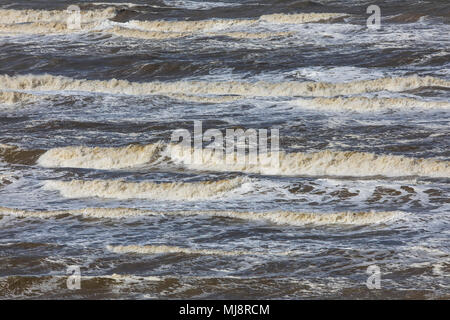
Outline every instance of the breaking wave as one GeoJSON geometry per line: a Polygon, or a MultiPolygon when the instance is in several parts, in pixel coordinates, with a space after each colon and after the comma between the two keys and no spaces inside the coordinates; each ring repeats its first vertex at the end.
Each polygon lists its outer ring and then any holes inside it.
{"type": "Polygon", "coordinates": [[[211,95],[267,96],[306,96],[310,97],[321,96],[330,97],[342,95],[358,94],[381,91],[391,91],[396,92],[434,86],[450,88],[450,81],[433,77],[420,77],[416,76],[392,78],[381,78],[373,80],[364,80],[340,83],[316,82],[286,82],[272,83],[260,81],[256,82],[228,81],[224,82],[196,81],[152,82],[140,83],[114,79],[108,81],[75,79],[61,76],[43,75],[22,75],[16,76],[0,75],[0,89],[6,90],[69,91],[80,91],[102,93],[136,95],[168,94],[211,95]]]}
{"type": "Polygon", "coordinates": [[[119,180],[101,180],[85,181],[81,180],[63,181],[46,181],[44,188],[47,190],[52,190],[59,191],[62,196],[69,198],[83,198],[92,197],[122,199],[141,199],[164,200],[173,200],[177,201],[184,200],[192,200],[207,199],[221,195],[238,187],[243,183],[245,179],[241,178],[213,181],[207,181],[187,183],[181,182],[160,183],[148,182],[127,182],[119,180]]]}
{"type": "Polygon", "coordinates": [[[377,98],[355,97],[347,98],[339,97],[337,98],[325,98],[303,99],[298,99],[293,102],[296,105],[303,107],[332,110],[341,111],[339,110],[360,111],[374,111],[388,109],[403,109],[408,110],[414,108],[418,108],[429,109],[433,108],[442,109],[450,109],[450,102],[432,101],[426,101],[408,98],[377,98]]]}
{"type": "Polygon", "coordinates": [[[4,9],[0,10],[0,32],[11,34],[48,34],[69,33],[90,30],[103,21],[112,18],[116,15],[116,10],[111,7],[103,10],[80,10],[80,25],[81,29],[71,29],[68,25],[68,20],[73,13],[66,10],[22,10],[4,9]]]}
{"type": "Polygon", "coordinates": [[[234,27],[246,27],[260,23],[285,24],[300,24],[316,22],[322,22],[344,17],[349,15],[336,13],[302,13],[298,14],[276,14],[264,15],[257,19],[218,19],[191,21],[167,21],[163,20],[145,21],[131,20],[128,25],[152,31],[169,32],[193,32],[212,31],[226,29],[234,27]]]}
{"type": "Polygon", "coordinates": [[[143,39],[168,39],[185,37],[191,35],[191,33],[185,32],[170,32],[150,31],[146,31],[134,29],[120,27],[116,26],[116,27],[110,29],[109,28],[107,32],[114,35],[123,37],[143,39]]]}
{"type": "Polygon", "coordinates": [[[245,220],[260,221],[264,221],[276,224],[285,225],[303,226],[309,224],[319,225],[338,224],[352,224],[361,225],[379,223],[392,221],[403,215],[399,212],[349,212],[327,213],[316,213],[294,212],[281,211],[279,212],[256,213],[250,212],[222,212],[221,217],[237,218],[245,220]]]}
{"type": "Polygon", "coordinates": [[[450,177],[450,165],[448,161],[434,159],[412,158],[403,156],[379,154],[351,151],[335,151],[327,150],[310,153],[295,152],[291,153],[281,152],[267,155],[267,157],[259,156],[256,163],[251,164],[247,156],[239,157],[235,153],[233,161],[227,161],[222,153],[216,153],[214,149],[204,148],[201,152],[200,157],[193,162],[194,150],[178,144],[169,144],[165,146],[159,143],[141,146],[135,145],[118,148],[108,148],[70,147],[50,149],[37,160],[38,164],[45,167],[71,167],[110,170],[149,164],[166,156],[174,163],[195,170],[222,171],[240,172],[271,175],[339,176],[351,176],[356,177],[379,176],[396,177],[403,176],[450,177]]]}
{"type": "Polygon", "coordinates": [[[273,14],[265,15],[261,16],[259,20],[262,21],[272,23],[300,24],[306,23],[317,22],[322,22],[342,18],[348,16],[348,14],[336,13],[300,13],[298,14],[273,14]]]}
{"type": "Polygon", "coordinates": [[[243,19],[213,19],[209,20],[187,21],[168,21],[164,20],[144,21],[133,20],[127,23],[131,28],[139,28],[143,30],[148,31],[171,33],[189,33],[207,31],[220,30],[235,27],[243,27],[248,26],[257,22],[257,20],[243,19]]]}
{"type": "Polygon", "coordinates": [[[78,32],[88,31],[92,29],[96,26],[96,23],[86,23],[81,26],[81,29],[72,29],[68,28],[67,23],[59,22],[31,22],[33,23],[21,24],[0,24],[0,32],[14,35],[21,34],[38,34],[42,35],[51,34],[65,34],[69,33],[78,32]]]}
{"type": "Polygon", "coordinates": [[[34,95],[26,93],[18,92],[4,91],[0,91],[0,103],[7,104],[11,104],[27,102],[33,101],[37,98],[34,95]]]}
{"type": "MultiPolygon", "coordinates": [[[[116,246],[112,246],[108,245],[107,248],[109,250],[116,253],[128,253],[151,254],[161,254],[180,253],[184,254],[205,255],[233,256],[252,255],[258,255],[265,254],[262,252],[255,252],[239,250],[228,251],[211,249],[195,249],[178,247],[174,246],[158,245],[146,245],[142,246],[138,245],[116,246]]],[[[266,253],[267,254],[278,254],[274,252],[266,253]]],[[[277,253],[282,255],[286,255],[286,253],[277,253]]]]}
{"type": "MultiPolygon", "coordinates": [[[[68,19],[72,14],[72,12],[65,10],[24,10],[4,9],[0,9],[0,24],[12,24],[36,22],[61,22],[66,23],[68,19]]],[[[81,23],[87,23],[105,20],[106,19],[113,18],[116,14],[116,9],[112,7],[109,8],[96,10],[80,10],[81,23]]]]}
{"type": "MultiPolygon", "coordinates": [[[[147,31],[135,29],[119,27],[120,26],[116,26],[112,28],[107,30],[108,33],[118,36],[130,38],[145,39],[153,39],[157,40],[179,38],[195,35],[193,32],[173,32],[151,31],[147,31]]],[[[285,37],[289,36],[293,34],[293,32],[256,32],[252,33],[248,32],[239,32],[235,31],[233,32],[209,32],[203,35],[214,37],[221,36],[229,37],[236,39],[263,39],[273,37],[285,37]]]]}
{"type": "Polygon", "coordinates": [[[370,153],[350,151],[335,151],[327,150],[311,153],[293,153],[279,152],[278,163],[274,162],[277,154],[270,155],[265,159],[261,159],[255,164],[250,164],[247,157],[227,163],[223,156],[210,149],[203,149],[201,156],[196,162],[192,161],[194,150],[178,145],[169,145],[168,152],[173,162],[182,164],[189,168],[199,170],[224,171],[232,171],[271,175],[295,175],[318,176],[351,176],[355,177],[382,176],[392,177],[405,176],[450,177],[450,162],[432,159],[411,158],[393,155],[381,155],[370,153]]]}
{"type": "Polygon", "coordinates": [[[95,147],[66,147],[50,149],[46,152],[38,159],[37,163],[44,167],[63,167],[86,168],[106,170],[127,168],[141,165],[148,164],[155,160],[155,156],[161,148],[161,144],[138,145],[130,145],[123,147],[109,147],[105,148],[95,147]]]}
{"type": "MultiPolygon", "coordinates": [[[[148,39],[167,39],[185,36],[194,32],[212,31],[225,29],[233,27],[246,27],[259,23],[286,24],[299,24],[328,21],[343,17],[348,15],[333,13],[302,13],[298,14],[274,14],[262,16],[258,19],[217,19],[194,21],[166,21],[162,20],[146,21],[133,20],[126,23],[127,28],[115,27],[106,31],[121,36],[148,39]]],[[[102,23],[116,16],[117,8],[109,7],[105,9],[91,10],[80,10],[80,17],[81,29],[72,29],[67,26],[67,22],[72,13],[67,10],[26,10],[0,9],[0,32],[16,34],[38,34],[67,33],[92,30],[96,27],[106,27],[102,23]]],[[[265,36],[240,33],[229,36],[241,38],[260,38],[265,36]]]]}
{"type": "Polygon", "coordinates": [[[404,217],[406,213],[397,211],[385,212],[377,212],[373,211],[363,212],[345,212],[325,213],[303,212],[279,211],[267,212],[213,211],[186,211],[162,212],[136,209],[132,208],[90,208],[74,210],[56,211],[30,211],[0,207],[0,214],[10,215],[18,217],[37,217],[41,218],[65,215],[73,215],[97,218],[121,218],[141,216],[156,216],[160,215],[169,216],[194,216],[198,215],[223,218],[238,219],[247,221],[264,222],[279,225],[306,226],[304,225],[365,225],[392,222],[400,218],[404,217]]]}

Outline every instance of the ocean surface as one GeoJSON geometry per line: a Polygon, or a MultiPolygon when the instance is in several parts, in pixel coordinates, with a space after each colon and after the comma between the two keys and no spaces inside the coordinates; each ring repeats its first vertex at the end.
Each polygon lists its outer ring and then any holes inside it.
{"type": "Polygon", "coordinates": [[[10,299],[368,299],[450,299],[450,113],[450,2],[446,0],[413,1],[273,0],[212,1],[178,0],[118,2],[22,1],[0,1],[0,297],[10,299]],[[201,121],[204,130],[255,129],[279,130],[280,164],[225,164],[211,155],[198,164],[187,161],[188,151],[170,141],[173,131],[183,128],[193,133],[194,121],[201,121]],[[382,9],[380,29],[367,28],[367,7],[376,4],[382,9]],[[80,268],[80,288],[70,287],[70,280],[80,268]],[[70,20],[76,13],[67,11],[69,4],[80,7],[80,20],[70,20]]]}

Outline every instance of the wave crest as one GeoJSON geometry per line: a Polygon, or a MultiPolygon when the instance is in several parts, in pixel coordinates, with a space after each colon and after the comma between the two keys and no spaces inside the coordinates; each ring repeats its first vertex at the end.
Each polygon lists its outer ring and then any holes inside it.
{"type": "Polygon", "coordinates": [[[131,145],[123,147],[110,147],[106,148],[94,147],[66,147],[50,149],[41,156],[38,160],[38,164],[44,167],[64,167],[87,168],[106,170],[115,169],[120,169],[148,164],[152,162],[155,156],[161,148],[161,144],[138,145],[131,145]]]}
{"type": "Polygon", "coordinates": [[[102,93],[136,95],[169,94],[212,95],[266,96],[285,96],[330,97],[344,95],[358,94],[381,91],[388,91],[397,92],[425,87],[433,86],[450,88],[450,81],[429,76],[423,77],[416,76],[393,78],[381,78],[373,80],[363,80],[340,83],[316,82],[286,82],[272,83],[259,81],[254,83],[238,81],[215,82],[203,81],[187,81],[134,83],[124,80],[113,79],[109,81],[76,79],[61,76],[43,75],[22,75],[16,76],[0,75],[0,89],[15,90],[64,91],[80,91],[102,93]]]}
{"type": "MultiPolygon", "coordinates": [[[[12,24],[36,22],[66,22],[68,18],[73,14],[67,10],[31,10],[33,9],[26,10],[4,9],[0,9],[0,24],[12,24]]],[[[81,23],[86,23],[105,20],[114,17],[116,13],[116,8],[110,7],[105,9],[91,10],[80,10],[81,23]]]]}
{"type": "Polygon", "coordinates": [[[321,22],[333,20],[341,18],[348,16],[348,14],[332,13],[300,13],[298,14],[273,14],[265,15],[261,16],[259,20],[262,21],[271,23],[301,24],[315,22],[321,22]]]}
{"type": "MultiPolygon", "coordinates": [[[[370,153],[350,151],[335,151],[327,150],[311,153],[293,153],[279,152],[279,165],[274,165],[272,161],[260,161],[255,164],[250,164],[246,157],[241,161],[227,162],[223,156],[210,149],[203,149],[201,156],[197,162],[192,161],[194,150],[180,145],[169,145],[168,153],[173,161],[195,170],[230,171],[272,175],[295,175],[318,176],[351,176],[356,177],[379,176],[386,176],[390,177],[405,176],[450,177],[450,162],[433,159],[410,158],[402,156],[390,155],[381,155],[370,153]]],[[[274,154],[267,159],[278,156],[274,154]]]]}
{"type": "Polygon", "coordinates": [[[118,169],[132,167],[164,161],[168,164],[167,160],[190,169],[226,172],[240,172],[270,175],[340,176],[364,177],[377,176],[398,177],[411,176],[434,177],[450,178],[450,166],[449,161],[435,159],[413,158],[398,155],[380,154],[352,151],[338,151],[326,150],[309,153],[295,152],[289,153],[281,151],[277,153],[259,154],[256,163],[250,163],[248,155],[242,156],[235,154],[232,161],[228,161],[224,154],[208,148],[201,150],[200,157],[194,159],[194,149],[177,144],[170,144],[166,145],[157,143],[143,146],[133,145],[127,147],[111,148],[68,147],[51,149],[44,153],[36,162],[40,165],[46,167],[66,167],[87,168],[105,170],[118,169]]]}
{"type": "Polygon", "coordinates": [[[21,103],[28,102],[36,100],[36,96],[31,94],[19,92],[4,91],[0,91],[0,103],[9,104],[21,103]]]}
{"type": "Polygon", "coordinates": [[[198,200],[207,199],[221,195],[238,187],[243,183],[245,179],[241,178],[207,181],[186,183],[182,182],[157,183],[151,182],[127,182],[119,180],[101,180],[85,181],[81,180],[63,181],[47,181],[43,187],[47,190],[52,190],[59,191],[64,197],[71,198],[81,198],[92,197],[122,199],[140,199],[163,200],[172,200],[176,201],[187,200],[198,200]]]}
{"type": "MultiPolygon", "coordinates": [[[[255,252],[240,250],[227,251],[214,249],[199,249],[185,248],[173,246],[161,245],[143,245],[145,246],[138,245],[116,246],[112,246],[108,245],[107,248],[109,250],[116,253],[128,253],[151,254],[169,254],[173,253],[195,255],[207,255],[230,256],[257,255],[265,254],[261,252],[255,252]]],[[[270,252],[270,254],[276,254],[278,253],[270,252]]]]}
{"type": "Polygon", "coordinates": [[[325,98],[303,99],[299,99],[292,102],[294,104],[303,107],[341,111],[339,110],[360,111],[373,111],[389,109],[400,109],[409,110],[413,108],[418,108],[429,109],[433,108],[442,109],[450,109],[450,102],[432,101],[426,101],[409,98],[377,98],[355,97],[348,98],[338,97],[336,98],[325,98]]]}
{"type": "Polygon", "coordinates": [[[30,211],[0,207],[0,214],[9,215],[19,217],[36,217],[43,218],[64,215],[73,215],[97,218],[123,218],[141,216],[156,216],[160,215],[169,216],[194,216],[199,215],[204,216],[237,219],[248,221],[271,223],[278,225],[304,226],[313,225],[366,225],[392,222],[405,217],[406,213],[397,211],[378,212],[374,211],[358,212],[338,212],[328,213],[306,212],[282,211],[261,212],[239,211],[176,211],[170,212],[168,211],[162,212],[136,209],[132,208],[88,208],[75,210],[55,211],[30,211]]]}

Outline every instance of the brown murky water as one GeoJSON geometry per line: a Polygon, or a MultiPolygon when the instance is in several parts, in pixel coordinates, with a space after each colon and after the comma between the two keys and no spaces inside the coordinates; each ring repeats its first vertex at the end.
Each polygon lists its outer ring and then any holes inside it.
{"type": "Polygon", "coordinates": [[[450,156],[449,151],[450,30],[448,1],[380,1],[382,18],[380,30],[367,29],[367,6],[378,1],[229,1],[135,1],[128,3],[80,3],[81,29],[68,27],[67,1],[15,1],[0,1],[0,297],[10,299],[152,299],[207,298],[230,299],[449,299],[450,156]],[[227,129],[279,129],[280,164],[226,164],[208,152],[201,163],[189,163],[187,149],[170,143],[172,133],[178,129],[194,130],[194,121],[202,121],[203,131],[216,128],[224,135],[227,129]],[[381,278],[379,290],[367,288],[368,266],[378,266],[381,278]],[[70,267],[80,268],[81,289],[68,289],[70,267]]]}

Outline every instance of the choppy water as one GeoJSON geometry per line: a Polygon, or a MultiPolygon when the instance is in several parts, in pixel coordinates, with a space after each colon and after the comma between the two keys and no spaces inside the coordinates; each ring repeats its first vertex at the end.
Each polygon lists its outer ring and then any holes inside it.
{"type": "Polygon", "coordinates": [[[0,11],[0,297],[8,298],[417,298],[448,299],[450,295],[449,211],[450,5],[447,1],[381,1],[381,30],[368,30],[366,8],[377,1],[282,1],[266,0],[232,1],[134,1],[130,3],[104,3],[56,1],[1,1],[0,11]],[[182,128],[193,130],[194,120],[202,121],[203,129],[280,129],[281,166],[247,165],[226,166],[212,157],[197,165],[187,163],[182,152],[169,144],[172,131],[182,128]],[[66,8],[72,3],[81,6],[82,30],[68,29],[66,8]],[[67,267],[81,266],[81,290],[66,289],[67,267]],[[372,264],[381,269],[381,289],[367,289],[367,269],[372,264]]]}

